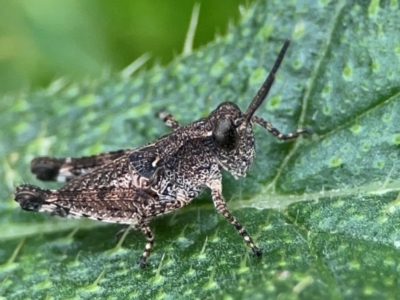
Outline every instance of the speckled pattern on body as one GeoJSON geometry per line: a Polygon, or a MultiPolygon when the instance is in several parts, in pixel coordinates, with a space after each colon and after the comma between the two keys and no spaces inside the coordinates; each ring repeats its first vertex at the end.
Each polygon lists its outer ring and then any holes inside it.
{"type": "Polygon", "coordinates": [[[211,189],[211,194],[216,210],[228,220],[243,238],[255,255],[259,256],[263,253],[255,244],[243,225],[229,212],[222,194],[221,169],[227,170],[237,178],[245,175],[255,156],[255,142],[252,128],[254,123],[258,123],[281,140],[291,140],[311,131],[299,128],[295,133],[284,134],[260,117],[253,116],[266,97],[275,79],[276,73],[282,61],[289,44],[287,39],[269,75],[246,111],[242,113],[236,104],[229,102],[222,103],[206,118],[194,122],[186,126],[180,126],[173,118],[171,114],[161,113],[160,116],[174,132],[164,136],[152,143],[140,148],[131,150],[121,150],[90,157],[57,159],[42,157],[34,159],[31,164],[31,170],[39,179],[50,180],[71,180],[59,190],[46,190],[27,184],[16,187],[15,199],[23,210],[49,212],[53,215],[65,217],[85,217],[101,221],[127,224],[144,232],[147,242],[139,263],[144,268],[153,246],[154,237],[147,223],[155,217],[178,209],[189,203],[207,187],[211,189]]]}

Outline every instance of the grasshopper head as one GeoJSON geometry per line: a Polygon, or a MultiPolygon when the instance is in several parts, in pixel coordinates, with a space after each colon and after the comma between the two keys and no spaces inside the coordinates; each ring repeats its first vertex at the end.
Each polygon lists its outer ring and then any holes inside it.
{"type": "Polygon", "coordinates": [[[220,165],[236,177],[245,175],[247,170],[253,161],[254,155],[255,155],[254,136],[251,122],[245,122],[245,117],[236,104],[229,102],[224,102],[218,106],[211,116],[212,132],[212,138],[214,146],[214,153],[220,165]]]}
{"type": "Polygon", "coordinates": [[[225,102],[219,105],[210,116],[212,131],[212,135],[214,151],[220,165],[235,176],[245,176],[246,172],[252,163],[255,155],[255,149],[254,136],[252,128],[253,123],[252,118],[255,112],[265,99],[270,89],[275,78],[275,75],[283,59],[285,53],[289,45],[290,41],[286,40],[278,56],[272,69],[267,78],[250,104],[245,113],[242,113],[236,104],[229,102],[225,102]]]}

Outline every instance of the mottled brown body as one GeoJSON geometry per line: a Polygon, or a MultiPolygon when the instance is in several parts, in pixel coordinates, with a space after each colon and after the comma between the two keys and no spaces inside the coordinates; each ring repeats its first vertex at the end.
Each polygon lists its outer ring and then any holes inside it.
{"type": "Polygon", "coordinates": [[[246,230],[227,209],[222,193],[221,169],[225,169],[237,177],[245,175],[255,156],[255,146],[252,128],[254,123],[258,123],[281,140],[296,139],[301,133],[309,133],[309,130],[299,130],[291,134],[282,134],[267,121],[252,115],[266,97],[289,43],[287,40],[281,51],[272,71],[245,113],[242,113],[234,103],[226,102],[219,105],[208,117],[182,127],[171,115],[163,112],[159,115],[174,131],[147,145],[136,149],[121,150],[88,157],[62,159],[43,157],[34,159],[31,164],[31,170],[39,179],[48,180],[68,181],[60,190],[48,190],[29,185],[21,185],[16,188],[15,199],[24,210],[49,212],[54,215],[65,217],[85,217],[101,221],[127,224],[142,231],[147,241],[145,248],[139,263],[143,268],[153,246],[154,237],[148,225],[153,218],[180,208],[194,199],[206,188],[210,188],[216,210],[229,220],[256,255],[261,255],[261,250],[256,247],[246,230]]]}

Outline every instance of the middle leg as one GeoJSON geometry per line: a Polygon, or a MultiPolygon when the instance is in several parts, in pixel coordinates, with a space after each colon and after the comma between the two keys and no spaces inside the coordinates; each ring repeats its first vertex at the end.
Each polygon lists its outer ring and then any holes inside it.
{"type": "Polygon", "coordinates": [[[139,222],[138,226],[144,235],[145,235],[146,241],[145,247],[140,259],[139,263],[141,268],[145,268],[147,266],[147,262],[146,261],[149,256],[154,244],[154,236],[149,226],[144,222],[139,222]]]}
{"type": "Polygon", "coordinates": [[[175,120],[173,116],[169,113],[162,111],[164,112],[161,112],[157,113],[157,116],[163,120],[166,125],[174,130],[174,131],[180,127],[180,126],[179,122],[175,120]]]}

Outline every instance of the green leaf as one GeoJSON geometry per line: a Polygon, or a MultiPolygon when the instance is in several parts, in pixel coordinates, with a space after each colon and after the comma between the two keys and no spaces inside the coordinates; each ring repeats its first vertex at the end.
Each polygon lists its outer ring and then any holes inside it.
{"type": "Polygon", "coordinates": [[[0,236],[0,295],[12,299],[53,297],[57,299],[74,298],[185,298],[320,299],[324,297],[337,299],[344,298],[393,299],[398,296],[400,231],[400,166],[399,162],[400,144],[400,25],[398,1],[301,1],[261,1],[244,10],[240,24],[227,35],[186,57],[178,57],[166,67],[157,67],[129,78],[105,77],[76,84],[57,81],[46,90],[4,97],[0,103],[1,141],[0,236]],[[78,156],[145,144],[168,132],[162,122],[154,118],[154,112],[165,108],[184,124],[207,115],[222,101],[231,100],[245,109],[269,71],[283,42],[286,37],[291,37],[292,43],[267,102],[257,113],[286,133],[304,127],[314,130],[314,136],[287,143],[280,142],[260,128],[255,129],[257,142],[257,158],[247,177],[236,181],[228,174],[224,174],[224,194],[233,213],[246,227],[264,251],[263,258],[253,257],[231,225],[215,211],[208,194],[176,213],[156,219],[152,224],[156,237],[156,244],[147,269],[141,270],[137,263],[144,246],[144,238],[140,232],[129,233],[122,247],[115,246],[113,235],[122,227],[94,222],[67,220],[21,211],[10,195],[17,184],[27,182],[53,188],[59,185],[37,182],[29,172],[29,161],[37,155],[78,156]]]}

